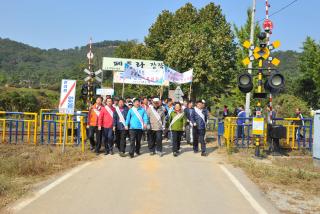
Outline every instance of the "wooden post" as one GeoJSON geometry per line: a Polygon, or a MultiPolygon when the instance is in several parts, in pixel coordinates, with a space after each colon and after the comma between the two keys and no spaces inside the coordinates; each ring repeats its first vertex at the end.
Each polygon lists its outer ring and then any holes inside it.
{"type": "Polygon", "coordinates": [[[123,79],[122,92],[122,98],[124,98],[124,81],[123,79]]]}
{"type": "Polygon", "coordinates": [[[160,92],[160,101],[162,99],[163,93],[163,85],[161,85],[160,92]]]}
{"type": "Polygon", "coordinates": [[[192,86],[192,82],[190,83],[189,94],[189,100],[191,100],[192,86]]]}

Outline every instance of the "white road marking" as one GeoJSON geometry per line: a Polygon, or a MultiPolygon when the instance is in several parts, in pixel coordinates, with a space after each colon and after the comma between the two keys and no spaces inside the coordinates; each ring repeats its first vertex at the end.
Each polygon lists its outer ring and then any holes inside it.
{"type": "Polygon", "coordinates": [[[64,175],[48,185],[43,188],[37,192],[35,192],[33,196],[23,201],[11,208],[11,210],[16,212],[22,209],[49,191],[67,179],[81,170],[88,166],[92,162],[87,162],[75,168],[68,173],[64,175]]]}
{"type": "Polygon", "coordinates": [[[236,178],[225,166],[221,165],[220,166],[220,167],[225,174],[227,175],[230,180],[236,187],[244,197],[259,214],[267,214],[267,212],[252,196],[244,187],[236,178]]]}

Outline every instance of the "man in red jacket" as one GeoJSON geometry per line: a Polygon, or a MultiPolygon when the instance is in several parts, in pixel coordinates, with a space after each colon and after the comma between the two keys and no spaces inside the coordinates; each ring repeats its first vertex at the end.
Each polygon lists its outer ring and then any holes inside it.
{"type": "Polygon", "coordinates": [[[96,135],[96,140],[97,144],[101,141],[100,132],[97,127],[98,125],[98,118],[100,114],[100,112],[103,106],[102,105],[102,97],[97,97],[96,102],[95,104],[90,107],[88,114],[88,126],[87,124],[88,132],[88,137],[90,141],[90,150],[94,150],[96,145],[94,138],[95,133],[96,135]]]}
{"type": "MultiPolygon", "coordinates": [[[[107,98],[106,102],[106,106],[101,109],[101,112],[98,119],[98,130],[102,130],[102,134],[104,137],[105,155],[107,155],[110,153],[112,156],[113,154],[113,133],[114,129],[113,124],[113,115],[115,111],[114,107],[112,105],[112,100],[111,98],[107,98]]],[[[99,144],[99,150],[100,148],[101,144],[100,146],[99,144]]],[[[98,152],[100,151],[98,150],[97,150],[98,152]]]]}

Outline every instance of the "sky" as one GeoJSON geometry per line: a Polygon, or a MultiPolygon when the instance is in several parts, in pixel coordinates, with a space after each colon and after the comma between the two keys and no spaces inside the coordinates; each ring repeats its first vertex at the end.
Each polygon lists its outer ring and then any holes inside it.
{"type": "MultiPolygon", "coordinates": [[[[173,12],[188,2],[190,2],[199,9],[211,2],[220,5],[228,21],[239,26],[243,25],[246,20],[246,10],[252,6],[252,0],[188,0],[190,1],[181,0],[86,0],[0,0],[0,38],[7,38],[44,49],[54,48],[63,49],[86,45],[91,36],[95,42],[106,40],[127,40],[136,39],[141,42],[148,33],[148,29],[156,19],[162,10],[168,10],[173,12]]],[[[310,36],[319,42],[320,38],[320,0],[298,0],[289,7],[270,18],[274,24],[274,28],[271,40],[280,40],[282,44],[280,50],[292,50],[301,51],[302,44],[306,37],[310,36]]],[[[287,5],[294,0],[268,0],[271,6],[270,10],[270,14],[287,5]]],[[[257,9],[256,20],[262,20],[265,16],[265,0],[256,0],[257,4],[257,9]]]]}

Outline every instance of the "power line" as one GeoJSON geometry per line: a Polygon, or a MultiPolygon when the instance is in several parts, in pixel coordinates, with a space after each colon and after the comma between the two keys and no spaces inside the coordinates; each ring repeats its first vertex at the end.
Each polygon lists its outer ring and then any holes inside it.
{"type": "MultiPolygon", "coordinates": [[[[290,3],[284,6],[278,10],[269,15],[269,17],[270,17],[279,13],[286,9],[298,1],[299,0],[295,0],[291,2],[290,3]]],[[[258,23],[266,19],[264,18],[262,19],[261,19],[255,23],[258,23]]]]}

